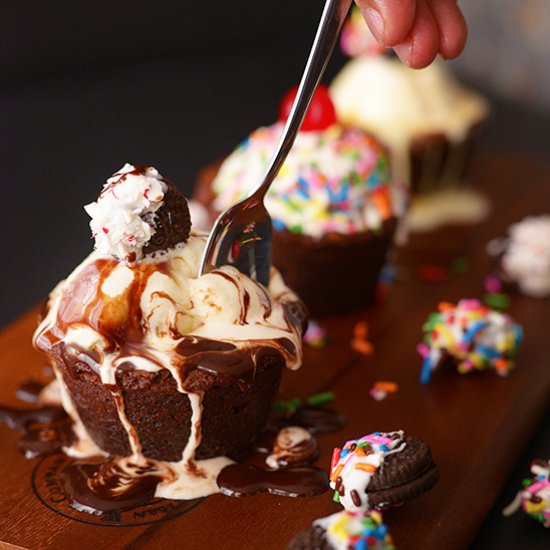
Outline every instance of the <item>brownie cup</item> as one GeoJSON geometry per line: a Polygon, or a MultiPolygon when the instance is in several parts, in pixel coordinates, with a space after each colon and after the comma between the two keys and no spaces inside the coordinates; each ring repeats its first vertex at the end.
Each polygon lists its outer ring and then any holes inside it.
{"type": "MultiPolygon", "coordinates": [[[[300,132],[285,164],[266,196],[265,203],[273,221],[273,263],[281,272],[286,282],[304,301],[313,315],[339,314],[363,308],[374,303],[379,275],[392,242],[403,201],[392,184],[390,165],[386,150],[373,136],[359,129],[341,125],[336,120],[325,117],[323,124],[330,124],[319,128],[310,123],[300,132]]],[[[222,162],[205,168],[198,176],[194,199],[210,210],[213,217],[247,195],[261,177],[282,130],[282,123],[256,130],[222,162]]],[[[323,101],[331,101],[322,87],[319,93],[326,94],[323,101]]]]}
{"type": "Polygon", "coordinates": [[[187,203],[175,186],[162,178],[154,168],[126,166],[108,181],[97,202],[88,206],[97,248],[51,293],[45,316],[34,335],[34,346],[48,356],[60,387],[63,406],[74,421],[77,440],[67,452],[80,457],[100,453],[131,458],[132,463],[149,468],[152,461],[171,463],[168,478],[175,487],[172,498],[193,498],[217,491],[216,473],[230,461],[226,456],[238,454],[252,443],[265,424],[284,366],[294,370],[301,365],[301,338],[305,323],[305,306],[285,285],[279,273],[273,268],[267,288],[228,265],[199,276],[199,266],[207,237],[191,231],[187,203]]]}
{"type": "MultiPolygon", "coordinates": [[[[51,356],[88,433],[100,448],[111,455],[126,456],[132,454],[132,446],[127,432],[120,419],[116,401],[119,395],[123,403],[126,417],[136,431],[143,456],[153,459],[172,462],[180,461],[185,445],[189,439],[192,422],[192,409],[187,395],[179,391],[176,381],[168,370],[150,372],[134,369],[130,362],[121,365],[116,372],[116,389],[103,384],[98,373],[99,366],[89,357],[85,363],[80,356],[61,344],[54,349],[51,356]]],[[[196,370],[189,374],[187,381],[194,391],[202,393],[201,441],[194,456],[198,460],[224,455],[236,454],[250,445],[264,425],[278,386],[284,362],[280,356],[266,354],[257,362],[255,373],[245,371],[239,380],[196,370]]]]}
{"type": "Polygon", "coordinates": [[[397,222],[394,217],[383,222],[379,231],[364,232],[353,235],[344,235],[337,233],[330,233],[318,239],[285,231],[278,232],[273,244],[274,261],[289,286],[297,291],[306,304],[310,304],[311,310],[315,315],[338,314],[372,306],[375,302],[380,269],[385,264],[387,252],[391,245],[397,222]]]}

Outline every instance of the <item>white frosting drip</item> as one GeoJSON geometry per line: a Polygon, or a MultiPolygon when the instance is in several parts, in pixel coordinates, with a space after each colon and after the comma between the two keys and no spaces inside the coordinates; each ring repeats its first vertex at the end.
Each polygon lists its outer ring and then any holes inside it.
{"type": "Polygon", "coordinates": [[[192,410],[191,425],[191,435],[184,449],[181,461],[168,464],[174,475],[172,479],[161,483],[157,486],[155,496],[159,497],[177,499],[191,499],[210,495],[219,492],[217,478],[222,469],[234,461],[226,457],[217,457],[200,461],[195,461],[194,456],[201,440],[202,394],[187,393],[192,410]]]}
{"type": "Polygon", "coordinates": [[[451,142],[458,143],[464,141],[471,127],[486,117],[489,111],[488,102],[479,94],[460,85],[442,63],[437,61],[424,69],[414,70],[404,65],[400,60],[377,56],[360,56],[348,62],[332,83],[330,91],[339,118],[342,122],[358,126],[372,132],[391,148],[394,176],[398,180],[409,181],[409,165],[408,156],[410,144],[413,138],[431,134],[443,133],[451,142]]]}
{"type": "Polygon", "coordinates": [[[522,292],[535,297],[542,297],[550,294],[550,214],[528,217],[509,227],[509,243],[502,260],[502,266],[507,275],[512,279],[517,282],[522,292]]]}
{"type": "Polygon", "coordinates": [[[201,429],[202,407],[202,394],[187,393],[192,411],[191,419],[190,436],[186,446],[183,451],[182,460],[184,463],[188,463],[193,460],[193,458],[201,440],[201,429]]]}
{"type": "Polygon", "coordinates": [[[38,399],[40,403],[47,405],[62,406],[60,385],[56,377],[49,383],[43,387],[39,394],[38,399]]]}
{"type": "Polygon", "coordinates": [[[132,254],[136,254],[132,261],[141,258],[143,246],[148,243],[155,232],[154,221],[154,214],[161,207],[163,198],[166,191],[166,186],[157,170],[151,167],[139,169],[140,173],[136,173],[136,167],[130,164],[125,164],[123,168],[108,179],[96,202],[90,203],[84,207],[91,219],[90,226],[95,242],[95,249],[104,254],[110,254],[121,259],[130,259],[132,254]]]}

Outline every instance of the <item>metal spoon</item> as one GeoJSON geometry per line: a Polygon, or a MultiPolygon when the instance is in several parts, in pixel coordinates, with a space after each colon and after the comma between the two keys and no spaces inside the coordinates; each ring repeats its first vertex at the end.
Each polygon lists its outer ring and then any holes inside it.
{"type": "Polygon", "coordinates": [[[211,231],[202,258],[200,270],[201,275],[223,265],[233,265],[240,271],[268,286],[271,260],[272,222],[263,202],[266,192],[276,177],[292,146],[318,84],[322,77],[350,7],[352,0],[326,0],[320,22],[298,91],[278,145],[263,179],[247,197],[221,213],[211,231]]]}

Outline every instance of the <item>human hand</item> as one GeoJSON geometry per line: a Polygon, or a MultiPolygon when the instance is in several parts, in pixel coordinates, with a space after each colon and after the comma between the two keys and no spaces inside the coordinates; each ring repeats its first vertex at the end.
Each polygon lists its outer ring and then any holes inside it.
{"type": "Polygon", "coordinates": [[[467,35],[467,26],[456,0],[355,0],[375,38],[385,47],[392,47],[401,60],[413,68],[421,68],[430,64],[439,53],[444,59],[451,59],[459,55],[464,47],[467,35]]]}

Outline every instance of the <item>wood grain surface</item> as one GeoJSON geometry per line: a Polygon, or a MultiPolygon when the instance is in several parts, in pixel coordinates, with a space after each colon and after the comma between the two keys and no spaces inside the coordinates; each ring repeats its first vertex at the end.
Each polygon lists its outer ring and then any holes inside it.
{"type": "MultiPolygon", "coordinates": [[[[332,447],[371,431],[401,429],[424,438],[430,445],[441,474],[439,483],[430,493],[384,515],[398,547],[410,549],[451,549],[467,547],[497,496],[507,476],[545,410],[550,396],[550,370],[547,363],[549,299],[537,300],[513,295],[509,312],[524,326],[525,342],[518,358],[518,368],[505,380],[491,372],[462,376],[454,372],[437,372],[427,387],[418,383],[421,360],[416,352],[423,322],[440,301],[483,296],[483,281],[492,264],[485,252],[486,241],[505,234],[506,226],[528,214],[550,212],[550,166],[512,154],[480,159],[476,167],[476,185],[488,193],[494,205],[490,219],[476,226],[454,228],[412,238],[398,254],[399,276],[384,305],[367,312],[322,321],[332,340],[326,349],[307,349],[301,371],[284,373],[281,397],[304,397],[323,390],[334,390],[336,397],[333,407],[347,416],[347,426],[340,432],[318,436],[322,452],[317,464],[328,468],[332,447]],[[417,275],[420,266],[427,263],[449,266],[455,257],[466,257],[471,267],[463,274],[452,274],[449,279],[438,283],[422,281],[417,275]],[[375,348],[371,356],[360,355],[349,346],[355,324],[364,319],[370,326],[369,336],[375,348]],[[369,396],[369,389],[376,380],[393,380],[399,384],[399,392],[378,403],[369,396]]],[[[238,499],[217,495],[207,498],[184,515],[149,525],[126,527],[92,525],[66,518],[45,506],[36,496],[30,482],[37,461],[24,459],[16,450],[18,434],[2,425],[0,429],[0,548],[133,548],[138,549],[193,548],[284,548],[291,537],[318,518],[339,510],[329,493],[316,497],[295,499],[264,495],[238,499]]],[[[38,307],[10,325],[0,336],[0,403],[23,406],[15,397],[16,388],[27,378],[43,378],[44,359],[29,344],[37,316],[38,307]]]]}

